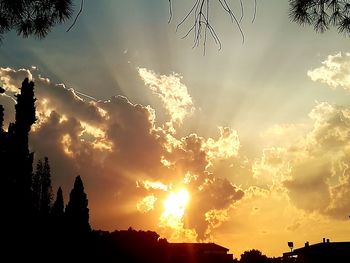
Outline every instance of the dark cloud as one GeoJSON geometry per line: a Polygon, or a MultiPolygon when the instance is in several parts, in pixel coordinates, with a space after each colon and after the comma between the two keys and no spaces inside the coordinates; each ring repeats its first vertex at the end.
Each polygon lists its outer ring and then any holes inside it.
{"type": "Polygon", "coordinates": [[[97,104],[107,112],[108,119],[105,121],[106,129],[106,137],[114,143],[113,151],[109,156],[108,161],[121,168],[125,167],[125,171],[143,173],[147,176],[156,178],[159,171],[161,155],[164,150],[162,145],[164,141],[157,133],[155,129],[154,117],[154,112],[152,108],[130,103],[127,98],[120,96],[116,96],[105,102],[97,104]]]}
{"type": "Polygon", "coordinates": [[[205,182],[198,187],[194,181],[195,188],[190,184],[193,188],[191,190],[191,201],[190,206],[186,214],[186,227],[195,229],[200,240],[206,240],[210,235],[210,227],[212,220],[216,220],[218,225],[227,219],[214,216],[218,215],[214,212],[219,210],[224,211],[230,209],[230,206],[243,197],[244,192],[238,188],[226,179],[209,176],[205,178],[200,178],[205,182]]]}
{"type": "Polygon", "coordinates": [[[315,161],[307,161],[300,164],[292,168],[291,175],[292,179],[283,182],[284,186],[288,189],[291,200],[297,207],[305,210],[322,212],[328,205],[330,201],[329,186],[327,182],[327,178],[331,176],[330,166],[323,163],[320,159],[315,161]]]}
{"type": "Polygon", "coordinates": [[[329,206],[326,211],[327,214],[340,220],[348,220],[350,215],[350,177],[348,173],[347,172],[346,177],[345,176],[343,182],[336,186],[331,188],[330,193],[331,191],[331,202],[329,206]]]}

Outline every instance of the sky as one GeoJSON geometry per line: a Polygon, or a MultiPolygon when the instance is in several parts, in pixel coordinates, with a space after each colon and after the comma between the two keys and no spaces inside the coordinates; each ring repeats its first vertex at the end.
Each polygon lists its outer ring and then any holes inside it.
{"type": "MultiPolygon", "coordinates": [[[[289,250],[287,242],[293,240],[295,247],[302,247],[306,241],[313,243],[321,242],[323,237],[336,241],[348,241],[350,234],[349,220],[350,208],[350,102],[350,60],[349,39],[333,30],[318,35],[311,27],[303,27],[291,22],[288,13],[288,1],[257,1],[257,12],[254,22],[254,1],[244,1],[245,12],[242,21],[244,43],[237,27],[219,7],[213,3],[211,8],[212,22],[222,44],[221,50],[209,37],[204,56],[203,45],[193,49],[193,35],[183,38],[191,24],[186,22],[176,30],[177,26],[191,7],[191,1],[174,1],[173,16],[169,24],[169,1],[155,0],[85,1],[84,9],[73,29],[66,33],[69,23],[55,27],[45,39],[22,39],[13,32],[6,34],[0,50],[0,82],[7,92],[0,96],[0,104],[5,106],[5,124],[14,120],[14,96],[25,76],[35,80],[38,120],[31,132],[30,146],[37,159],[48,155],[51,164],[54,191],[62,185],[66,203],[76,175],[81,174],[89,200],[90,222],[93,228],[108,230],[132,228],[156,231],[171,242],[215,242],[226,247],[237,257],[244,251],[255,248],[270,256],[279,256],[289,250]]],[[[233,10],[239,13],[238,1],[232,1],[233,10]]]]}

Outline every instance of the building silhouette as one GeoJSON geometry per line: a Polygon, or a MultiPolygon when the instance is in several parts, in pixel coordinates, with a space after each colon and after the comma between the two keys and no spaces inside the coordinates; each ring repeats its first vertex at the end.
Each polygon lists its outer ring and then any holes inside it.
{"type": "Polygon", "coordinates": [[[323,242],[311,245],[307,241],[304,247],[298,248],[290,252],[283,253],[283,262],[310,263],[324,263],[322,262],[329,263],[350,263],[350,242],[332,242],[328,239],[323,238],[323,242]]]}
{"type": "Polygon", "coordinates": [[[165,255],[165,262],[174,263],[180,262],[183,263],[228,263],[233,261],[233,255],[228,253],[229,249],[221,246],[214,243],[168,243],[166,248],[165,255]]]}

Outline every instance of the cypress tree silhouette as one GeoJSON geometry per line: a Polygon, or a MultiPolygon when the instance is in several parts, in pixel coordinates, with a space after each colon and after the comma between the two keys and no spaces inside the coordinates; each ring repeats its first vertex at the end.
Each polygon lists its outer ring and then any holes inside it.
{"type": "Polygon", "coordinates": [[[1,104],[0,107],[0,164],[1,162],[2,156],[4,151],[5,135],[5,133],[3,129],[4,113],[4,108],[1,104]]]}
{"type": "Polygon", "coordinates": [[[86,234],[90,232],[91,228],[89,222],[89,216],[88,201],[86,193],[84,192],[84,188],[83,183],[80,176],[77,176],[74,183],[74,186],[70,194],[70,199],[66,207],[65,214],[66,215],[68,231],[72,233],[79,234],[86,234]]]}
{"type": "Polygon", "coordinates": [[[36,170],[36,172],[33,177],[33,182],[32,186],[33,194],[33,203],[36,214],[39,214],[41,206],[41,180],[43,172],[43,165],[42,160],[39,159],[37,163],[36,170]]]}
{"type": "Polygon", "coordinates": [[[4,109],[2,105],[0,105],[0,131],[1,135],[3,132],[3,128],[4,114],[4,109]]]}
{"type": "Polygon", "coordinates": [[[15,107],[16,112],[15,119],[15,123],[10,123],[8,131],[3,134],[4,139],[2,145],[0,163],[3,171],[4,193],[4,207],[6,222],[11,226],[26,228],[30,222],[34,211],[32,191],[32,175],[33,153],[29,152],[28,143],[28,135],[32,125],[36,122],[35,112],[34,83],[26,78],[22,83],[20,93],[16,96],[17,100],[15,107]]]}
{"type": "Polygon", "coordinates": [[[32,211],[32,194],[31,190],[32,178],[32,173],[33,153],[29,153],[28,141],[28,137],[31,126],[36,122],[35,111],[35,103],[36,99],[34,97],[34,83],[26,78],[22,83],[21,91],[20,94],[16,95],[17,99],[17,103],[15,106],[15,112],[16,110],[15,118],[14,131],[12,144],[14,145],[13,150],[15,151],[13,161],[15,162],[12,168],[16,186],[15,189],[15,198],[18,198],[17,203],[17,208],[21,208],[24,213],[24,216],[28,217],[32,211]]]}
{"type": "Polygon", "coordinates": [[[54,248],[53,248],[56,254],[58,253],[62,253],[62,251],[55,251],[55,249],[57,249],[62,246],[62,244],[64,240],[65,232],[65,225],[64,208],[64,204],[63,193],[61,187],[59,187],[56,195],[56,199],[52,207],[50,215],[51,215],[51,232],[53,235],[53,243],[55,244],[54,248]]]}
{"type": "Polygon", "coordinates": [[[52,207],[51,212],[52,217],[55,218],[62,220],[63,220],[64,212],[64,205],[63,192],[61,188],[62,187],[59,187],[56,195],[56,199],[52,207]]]}
{"type": "Polygon", "coordinates": [[[45,217],[49,215],[51,206],[52,198],[52,197],[51,174],[49,162],[47,157],[44,158],[44,163],[42,169],[41,182],[41,186],[40,207],[40,211],[41,215],[45,217]]]}
{"type": "MultiPolygon", "coordinates": [[[[0,158],[1,175],[2,189],[0,199],[2,210],[2,225],[5,226],[2,233],[3,239],[7,241],[4,249],[9,255],[14,256],[14,252],[19,245],[18,240],[25,244],[29,245],[20,247],[23,252],[28,251],[32,241],[31,239],[35,231],[33,227],[34,219],[34,207],[32,187],[33,172],[32,169],[34,154],[29,151],[28,142],[28,137],[31,126],[36,122],[35,111],[34,83],[29,81],[27,77],[22,83],[19,94],[16,96],[17,102],[15,106],[15,123],[10,123],[7,132],[1,129],[0,158]]],[[[3,126],[3,108],[1,111],[1,126],[3,126]]]]}
{"type": "MultiPolygon", "coordinates": [[[[29,135],[28,134],[31,128],[32,124],[34,124],[36,120],[35,111],[36,111],[35,104],[36,98],[34,98],[34,82],[30,81],[30,83],[28,78],[24,78],[26,79],[22,82],[21,93],[16,96],[17,100],[17,104],[15,105],[16,115],[16,122],[15,124],[18,132],[29,135]]],[[[28,136],[25,145],[23,146],[28,146],[28,136]]]]}

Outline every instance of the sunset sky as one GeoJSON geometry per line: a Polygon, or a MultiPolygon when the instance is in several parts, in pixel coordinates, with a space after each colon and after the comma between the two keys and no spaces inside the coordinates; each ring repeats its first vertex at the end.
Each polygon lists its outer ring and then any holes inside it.
{"type": "MultiPolygon", "coordinates": [[[[19,38],[14,32],[5,35],[0,50],[0,83],[7,91],[0,96],[0,102],[5,108],[5,128],[14,118],[14,96],[25,76],[35,80],[38,120],[31,132],[30,147],[38,159],[48,155],[52,170],[54,192],[62,185],[66,203],[76,175],[81,174],[89,200],[90,222],[94,229],[126,229],[130,226],[136,229],[153,230],[172,242],[215,242],[228,248],[236,257],[246,250],[255,248],[270,256],[279,256],[288,250],[287,241],[294,241],[295,247],[303,246],[305,242],[317,243],[324,237],[334,241],[350,241],[350,39],[332,30],[323,34],[316,34],[311,27],[303,27],[290,22],[288,1],[257,1],[257,15],[253,23],[254,1],[244,1],[245,10],[242,26],[245,37],[244,44],[238,30],[221,8],[214,4],[211,9],[213,24],[222,43],[221,51],[209,37],[204,57],[203,47],[193,48],[193,36],[182,39],[191,25],[185,22],[176,33],[176,27],[189,10],[191,1],[174,1],[172,22],[168,25],[169,13],[168,1],[162,0],[85,1],[83,12],[71,32],[66,32],[69,23],[57,27],[43,40],[19,38]]],[[[232,7],[239,13],[239,1],[233,1],[232,7]]]]}

